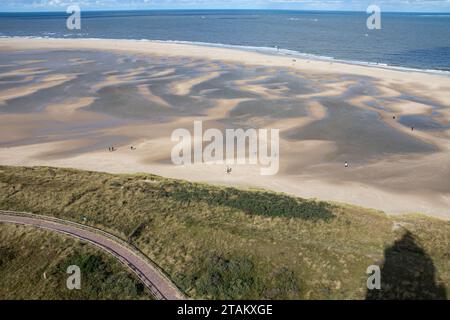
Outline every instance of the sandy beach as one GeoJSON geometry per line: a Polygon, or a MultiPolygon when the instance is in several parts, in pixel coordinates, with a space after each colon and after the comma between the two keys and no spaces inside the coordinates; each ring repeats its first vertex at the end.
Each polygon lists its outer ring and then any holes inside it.
{"type": "Polygon", "coordinates": [[[36,165],[66,167],[117,173],[149,172],[167,177],[235,186],[263,188],[310,198],[343,202],[381,210],[390,214],[421,213],[450,220],[450,75],[427,72],[396,70],[378,66],[365,66],[222,48],[160,42],[121,40],[58,40],[2,38],[0,44],[0,165],[36,165]],[[257,165],[234,165],[232,174],[226,174],[225,165],[173,165],[170,158],[172,146],[171,132],[179,127],[193,131],[193,122],[202,120],[205,128],[280,128],[280,172],[275,176],[261,176],[257,165]],[[109,152],[109,146],[114,146],[117,151],[109,152]]]}

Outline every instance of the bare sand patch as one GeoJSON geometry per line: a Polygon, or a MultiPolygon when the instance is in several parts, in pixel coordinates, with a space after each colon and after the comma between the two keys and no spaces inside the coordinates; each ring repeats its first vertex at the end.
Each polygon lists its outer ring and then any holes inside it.
{"type": "Polygon", "coordinates": [[[240,103],[242,102],[252,100],[250,99],[216,99],[215,102],[216,106],[207,110],[207,118],[210,119],[222,119],[228,117],[230,112],[240,103]]]}
{"type": "Polygon", "coordinates": [[[26,65],[39,63],[46,62],[46,60],[40,59],[33,59],[31,60],[27,60],[21,61],[16,64],[20,65],[26,65]]]}
{"type": "Polygon", "coordinates": [[[271,89],[266,87],[262,84],[255,84],[255,79],[245,79],[241,80],[238,80],[234,81],[235,86],[237,86],[240,90],[254,94],[255,94],[266,100],[275,100],[280,98],[280,92],[277,90],[271,89]]]}
{"type": "Polygon", "coordinates": [[[145,73],[145,68],[136,68],[138,69],[131,70],[124,74],[116,75],[117,74],[109,75],[108,75],[106,80],[102,82],[100,82],[96,84],[92,87],[92,91],[95,92],[107,87],[133,82],[141,82],[146,80],[142,80],[136,79],[137,76],[143,74],[144,71],[145,73]]]}
{"type": "Polygon", "coordinates": [[[148,85],[139,85],[138,88],[138,92],[148,100],[157,104],[164,107],[168,108],[172,108],[172,106],[168,104],[165,100],[158,96],[152,93],[152,92],[148,85]]]}
{"type": "Polygon", "coordinates": [[[88,60],[80,58],[73,58],[68,60],[71,64],[72,65],[82,65],[92,63],[96,62],[93,60],[88,60]]]}
{"type": "Polygon", "coordinates": [[[194,78],[177,82],[172,85],[172,90],[173,94],[182,96],[184,95],[188,95],[193,87],[207,81],[215,78],[219,76],[221,74],[218,72],[211,72],[213,73],[208,73],[194,78]]]}
{"type": "Polygon", "coordinates": [[[0,139],[0,144],[4,144],[13,141],[24,139],[24,140],[29,139],[33,136],[33,133],[37,128],[42,127],[47,125],[47,119],[45,115],[41,114],[33,114],[33,116],[20,114],[2,114],[0,117],[0,126],[1,130],[0,139]]]}
{"type": "Polygon", "coordinates": [[[298,98],[305,99],[317,98],[322,97],[330,97],[339,96],[350,86],[356,84],[356,81],[350,80],[346,80],[348,81],[344,81],[336,82],[332,84],[322,85],[318,85],[318,87],[324,89],[323,91],[320,91],[313,93],[297,95],[296,97],[298,98]]]}
{"type": "Polygon", "coordinates": [[[67,100],[62,103],[54,104],[46,106],[44,110],[51,118],[63,121],[66,121],[74,118],[76,111],[80,109],[88,106],[92,104],[97,98],[91,97],[82,97],[84,98],[72,99],[67,100]]]}
{"type": "Polygon", "coordinates": [[[401,102],[389,105],[389,108],[401,115],[422,114],[432,113],[433,108],[432,106],[416,102],[408,101],[401,101],[401,102]]]}
{"type": "Polygon", "coordinates": [[[15,69],[15,70],[2,73],[0,73],[0,78],[10,77],[15,76],[28,76],[41,74],[50,72],[48,71],[50,70],[39,68],[25,68],[21,69],[15,69]]]}
{"type": "MultiPolygon", "coordinates": [[[[310,116],[303,117],[287,118],[273,121],[269,121],[266,125],[271,128],[275,128],[279,129],[282,133],[294,128],[299,128],[305,126],[314,122],[323,119],[327,115],[327,111],[320,102],[316,101],[311,101],[307,103],[307,108],[310,116]]],[[[289,141],[290,144],[295,144],[295,141],[289,141]]]]}
{"type": "Polygon", "coordinates": [[[168,69],[154,73],[153,72],[150,76],[150,78],[157,78],[169,76],[177,74],[176,73],[176,69],[174,68],[170,68],[168,69]]]}
{"type": "Polygon", "coordinates": [[[0,105],[4,105],[6,101],[17,98],[29,95],[39,91],[39,90],[51,88],[62,84],[72,80],[76,78],[76,75],[53,74],[48,76],[44,77],[40,83],[8,89],[0,91],[0,105]]]}

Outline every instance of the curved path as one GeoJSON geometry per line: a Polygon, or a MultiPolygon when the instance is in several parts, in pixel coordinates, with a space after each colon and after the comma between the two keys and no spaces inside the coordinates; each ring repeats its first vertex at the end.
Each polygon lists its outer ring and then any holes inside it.
{"type": "Polygon", "coordinates": [[[100,230],[75,223],[50,217],[41,216],[23,213],[4,211],[0,210],[0,223],[9,223],[33,226],[65,234],[87,241],[91,243],[112,255],[118,259],[135,273],[139,278],[150,290],[155,298],[166,300],[176,300],[185,299],[184,295],[178,289],[152,262],[136,249],[115,236],[100,230]]]}

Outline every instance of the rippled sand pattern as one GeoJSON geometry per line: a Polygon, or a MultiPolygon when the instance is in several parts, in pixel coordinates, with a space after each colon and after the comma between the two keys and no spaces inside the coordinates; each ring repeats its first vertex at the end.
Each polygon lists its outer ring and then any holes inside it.
{"type": "Polygon", "coordinates": [[[450,205],[450,114],[444,98],[428,95],[418,87],[388,83],[374,77],[350,74],[313,73],[287,67],[258,66],[192,57],[171,57],[107,51],[81,50],[56,50],[0,52],[0,163],[6,164],[71,166],[104,171],[146,171],[195,180],[232,184],[255,185],[307,196],[316,196],[364,204],[354,198],[363,197],[364,192],[372,193],[366,202],[368,206],[383,208],[389,194],[396,194],[398,202],[390,207],[400,211],[403,199],[417,199],[417,210],[450,217],[450,205]],[[257,176],[256,170],[235,170],[237,177],[226,177],[220,167],[194,168],[175,168],[170,164],[171,133],[176,127],[192,130],[193,120],[203,120],[205,128],[279,128],[281,133],[280,173],[269,181],[257,176]],[[116,146],[118,153],[108,152],[109,146],[116,146]],[[344,169],[343,162],[350,162],[350,169],[344,169]],[[129,150],[132,145],[138,148],[134,153],[129,150]]]}

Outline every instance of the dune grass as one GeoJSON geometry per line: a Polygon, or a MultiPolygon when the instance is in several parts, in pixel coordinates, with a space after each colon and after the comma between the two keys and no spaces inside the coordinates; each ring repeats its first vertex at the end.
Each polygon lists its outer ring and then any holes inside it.
{"type": "MultiPolygon", "coordinates": [[[[30,212],[62,218],[104,229],[133,243],[160,266],[179,287],[191,298],[219,299],[365,299],[367,294],[367,267],[374,264],[384,265],[385,251],[391,247],[409,231],[415,242],[432,261],[434,283],[422,285],[420,290],[429,292],[430,298],[443,298],[434,292],[435,284],[448,291],[450,285],[449,252],[450,226],[449,222],[418,215],[391,217],[377,211],[346,205],[307,200],[266,191],[254,190],[242,190],[167,179],[148,174],[121,175],[41,167],[29,168],[0,166],[0,209],[30,212]]],[[[423,268],[430,268],[430,264],[419,264],[401,251],[399,273],[407,270],[420,274],[423,268]]],[[[405,289],[405,297],[415,298],[414,294],[405,289]]]]}
{"type": "Polygon", "coordinates": [[[115,259],[89,244],[64,235],[31,227],[0,223],[0,300],[11,299],[78,299],[151,299],[149,292],[134,275],[115,259]],[[65,273],[70,265],[75,265],[81,268],[81,288],[77,290],[67,290],[66,282],[70,274],[65,273]]]}

